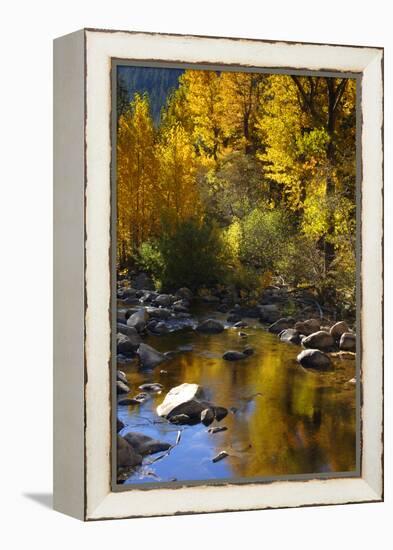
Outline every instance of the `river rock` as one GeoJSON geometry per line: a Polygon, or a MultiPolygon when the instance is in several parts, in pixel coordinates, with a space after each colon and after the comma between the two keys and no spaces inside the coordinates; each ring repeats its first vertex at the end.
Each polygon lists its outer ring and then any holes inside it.
{"type": "Polygon", "coordinates": [[[120,380],[117,380],[116,384],[117,394],[126,394],[130,392],[130,389],[127,384],[126,384],[120,380]]]}
{"type": "Polygon", "coordinates": [[[227,452],[226,451],[222,451],[216,455],[212,460],[213,463],[215,463],[229,456],[227,452]]]}
{"type": "Polygon", "coordinates": [[[170,295],[166,294],[160,294],[155,298],[154,303],[159,306],[166,307],[170,306],[173,300],[173,299],[170,295]]]}
{"type": "Polygon", "coordinates": [[[242,320],[241,316],[235,313],[230,313],[227,318],[227,322],[232,323],[237,323],[241,321],[242,320]]]}
{"type": "MultiPolygon", "coordinates": [[[[204,394],[203,390],[199,385],[195,384],[184,383],[170,390],[165,397],[163,402],[156,409],[158,415],[166,418],[171,422],[179,424],[196,424],[201,422],[201,414],[207,409],[211,410],[215,419],[219,421],[226,416],[228,411],[223,407],[216,406],[204,400],[204,394]]],[[[211,413],[204,412],[203,416],[207,418],[212,418],[211,413]]]]}
{"type": "Polygon", "coordinates": [[[193,425],[197,424],[201,422],[201,415],[203,411],[210,408],[210,404],[205,401],[200,401],[197,399],[193,399],[189,401],[179,405],[168,414],[166,418],[171,422],[175,416],[176,418],[176,423],[181,423],[193,425]],[[180,421],[179,417],[187,417],[181,422],[180,421]]]}
{"type": "Polygon", "coordinates": [[[130,297],[136,297],[136,292],[138,291],[134,288],[130,287],[125,287],[123,288],[118,290],[117,295],[119,299],[122,299],[130,297]]]}
{"type": "Polygon", "coordinates": [[[125,354],[134,352],[137,348],[133,342],[129,339],[129,337],[124,334],[120,333],[117,333],[116,337],[117,353],[125,354]]]}
{"type": "Polygon", "coordinates": [[[340,321],[333,325],[330,329],[330,333],[333,337],[336,340],[340,340],[341,336],[345,333],[349,331],[349,328],[346,322],[342,321],[340,321]]]}
{"type": "Polygon", "coordinates": [[[143,331],[149,318],[149,316],[146,310],[144,309],[140,309],[134,313],[129,317],[127,321],[127,325],[134,328],[139,332],[143,331]]]}
{"type": "Polygon", "coordinates": [[[339,347],[340,347],[340,350],[345,351],[356,352],[356,335],[352,333],[346,332],[341,335],[339,347]]]}
{"type": "Polygon", "coordinates": [[[155,367],[163,362],[167,359],[165,355],[159,352],[150,346],[144,343],[141,343],[137,351],[137,354],[139,358],[140,364],[145,368],[151,369],[155,367]]]}
{"type": "Polygon", "coordinates": [[[207,409],[203,409],[200,415],[201,421],[205,426],[209,426],[214,421],[215,417],[214,411],[210,408],[205,408],[207,409]]]}
{"type": "Polygon", "coordinates": [[[123,382],[124,384],[128,385],[128,381],[126,375],[123,371],[119,370],[117,370],[116,375],[116,380],[119,380],[123,382]]]}
{"type": "Polygon", "coordinates": [[[179,414],[171,416],[171,423],[178,425],[187,425],[191,423],[191,419],[188,415],[184,414],[179,414]]]}
{"type": "Polygon", "coordinates": [[[293,326],[295,322],[293,318],[281,318],[269,326],[268,330],[272,333],[277,334],[278,334],[284,330],[293,327],[293,326]]]}
{"type": "Polygon", "coordinates": [[[220,433],[218,432],[226,431],[228,428],[224,426],[213,426],[215,427],[211,427],[206,431],[211,434],[220,433]]]}
{"type": "Polygon", "coordinates": [[[244,353],[239,351],[233,350],[228,350],[222,356],[224,360],[229,361],[236,361],[241,360],[246,358],[248,356],[244,353]]]}
{"type": "Polygon", "coordinates": [[[236,322],[233,326],[235,328],[244,328],[248,327],[248,324],[244,321],[240,321],[236,322]]]}
{"type": "Polygon", "coordinates": [[[149,291],[145,292],[141,291],[142,292],[142,296],[140,297],[139,302],[143,304],[149,304],[153,302],[156,298],[158,295],[158,293],[153,291],[149,291]]]}
{"type": "Polygon", "coordinates": [[[251,346],[247,346],[243,349],[243,353],[247,356],[250,356],[254,354],[254,348],[251,347],[251,346]]]}
{"type": "Polygon", "coordinates": [[[151,396],[146,392],[140,392],[133,398],[136,402],[137,403],[142,403],[148,400],[151,396]]]}
{"type": "Polygon", "coordinates": [[[302,339],[302,345],[307,348],[316,349],[327,351],[333,351],[335,347],[335,342],[333,337],[327,332],[322,331],[318,331],[302,339]]]}
{"type": "Polygon", "coordinates": [[[120,432],[125,426],[125,425],[121,420],[117,418],[117,432],[120,432]]]}
{"type": "Polygon", "coordinates": [[[169,309],[165,308],[151,307],[147,307],[146,310],[149,316],[149,318],[155,319],[166,320],[170,318],[171,316],[171,312],[169,309]]]}
{"type": "Polygon", "coordinates": [[[328,370],[332,368],[332,364],[331,360],[328,355],[317,349],[308,349],[303,351],[297,356],[297,360],[303,367],[308,368],[319,370],[328,370]]]}
{"type": "Polygon", "coordinates": [[[163,385],[159,383],[145,383],[139,386],[139,390],[155,393],[162,391],[163,387],[163,385]]]}
{"type": "Polygon", "coordinates": [[[222,323],[220,321],[213,319],[208,319],[199,323],[196,329],[199,332],[210,334],[215,334],[220,333],[224,331],[224,327],[222,323]]]}
{"type": "Polygon", "coordinates": [[[184,303],[178,302],[177,302],[173,304],[173,311],[176,313],[188,313],[188,306],[184,305],[184,303]]]}
{"type": "Polygon", "coordinates": [[[120,333],[128,337],[129,340],[134,348],[134,352],[135,351],[141,342],[141,338],[135,328],[122,323],[117,323],[117,333],[120,333]]]}
{"type": "Polygon", "coordinates": [[[182,404],[190,401],[194,399],[203,398],[204,394],[202,387],[197,384],[184,383],[171,389],[166,395],[163,402],[158,406],[156,410],[158,415],[162,417],[166,417],[177,407],[182,404]]]}
{"type": "Polygon", "coordinates": [[[142,457],[140,454],[136,453],[132,446],[122,437],[118,435],[117,438],[117,461],[118,467],[128,468],[129,467],[134,467],[142,463],[142,457]]]}
{"type": "Polygon", "coordinates": [[[131,446],[136,453],[142,456],[153,454],[159,452],[168,450],[172,446],[169,443],[157,440],[141,433],[135,432],[129,432],[123,436],[124,438],[131,446]]]}
{"type": "Polygon", "coordinates": [[[226,407],[219,406],[215,406],[213,407],[214,411],[215,419],[219,422],[226,417],[228,413],[228,409],[224,408],[226,407]]]}
{"type": "Polygon", "coordinates": [[[279,334],[279,338],[281,341],[293,344],[299,345],[301,341],[299,332],[295,329],[291,328],[284,330],[279,334]]]}
{"type": "Polygon", "coordinates": [[[138,290],[154,290],[154,284],[152,280],[147,274],[142,272],[142,273],[138,274],[133,280],[133,287],[138,290]]]}
{"type": "Polygon", "coordinates": [[[295,323],[294,328],[301,334],[308,336],[320,330],[320,321],[316,319],[309,319],[305,321],[299,321],[295,323]]]}
{"type": "Polygon", "coordinates": [[[181,299],[191,300],[193,298],[193,294],[191,290],[189,288],[185,287],[182,287],[178,289],[175,294],[176,296],[177,297],[181,299]]]}

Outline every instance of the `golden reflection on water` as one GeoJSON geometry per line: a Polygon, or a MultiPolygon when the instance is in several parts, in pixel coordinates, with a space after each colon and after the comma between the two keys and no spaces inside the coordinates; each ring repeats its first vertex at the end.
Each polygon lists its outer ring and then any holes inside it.
{"type": "MultiPolygon", "coordinates": [[[[195,448],[209,459],[223,449],[230,453],[220,468],[202,461],[201,478],[230,477],[243,478],[279,476],[328,472],[350,472],[356,469],[356,387],[348,382],[355,374],[355,360],[334,358],[334,371],[327,373],[306,372],[295,362],[300,347],[279,342],[277,337],[256,326],[245,331],[250,334],[247,343],[255,349],[255,353],[245,360],[231,363],[222,359],[223,352],[229,349],[240,349],[245,345],[232,328],[222,334],[205,336],[192,333],[149,338],[147,343],[163,351],[174,350],[178,345],[193,344],[193,351],[177,355],[152,372],[142,372],[134,365],[122,364],[118,367],[125,370],[134,395],[138,392],[138,385],[146,381],[158,381],[164,385],[164,391],[140,407],[119,408],[124,422],[131,423],[140,415],[156,418],[155,408],[171,388],[184,382],[197,383],[204,387],[209,399],[215,404],[235,409],[219,424],[227,426],[228,430],[214,435],[206,435],[207,429],[202,425],[187,427],[182,449],[156,464],[161,476],[166,470],[177,473],[177,479],[187,479],[187,460],[194,455],[195,448]],[[182,462],[180,478],[176,459],[182,462]],[[160,374],[160,368],[167,370],[167,374],[160,374]]],[[[189,467],[192,471],[192,479],[198,478],[198,463],[190,462],[189,467]]],[[[165,439],[166,432],[158,425],[155,435],[165,439]]]]}

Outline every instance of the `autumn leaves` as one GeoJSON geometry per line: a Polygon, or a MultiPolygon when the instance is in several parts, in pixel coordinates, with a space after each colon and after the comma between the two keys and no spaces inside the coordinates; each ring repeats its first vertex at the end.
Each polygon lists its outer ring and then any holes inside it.
{"type": "MultiPolygon", "coordinates": [[[[260,233],[266,240],[266,231],[244,234],[251,225],[246,219],[269,219],[269,214],[251,214],[256,209],[263,213],[270,210],[283,211],[283,215],[277,215],[285,225],[285,231],[300,237],[299,254],[304,254],[304,238],[314,249],[311,255],[319,256],[325,268],[322,275],[329,277],[328,271],[339,272],[343,285],[349,285],[354,272],[356,119],[356,82],[349,79],[228,72],[187,70],[180,76],[178,87],[169,94],[158,125],[154,125],[150,112],[149,96],[136,93],[118,121],[117,152],[118,257],[120,266],[137,257],[141,245],[166,233],[171,234],[184,222],[215,224],[224,235],[237,236],[237,243],[231,242],[232,248],[242,251],[242,241],[252,243],[253,253],[265,245],[256,241],[260,233]],[[330,260],[326,261],[329,246],[330,260]]],[[[252,264],[253,258],[244,257],[244,247],[241,263],[252,264]]]]}

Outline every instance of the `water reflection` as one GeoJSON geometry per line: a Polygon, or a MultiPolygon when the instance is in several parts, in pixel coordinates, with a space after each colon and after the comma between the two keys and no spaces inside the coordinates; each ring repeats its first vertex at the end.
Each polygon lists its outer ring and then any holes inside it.
{"type": "Polygon", "coordinates": [[[227,349],[241,349],[244,343],[233,328],[217,335],[200,335],[193,332],[148,338],[147,343],[162,351],[175,350],[179,345],[192,344],[193,350],[176,355],[161,367],[167,372],[160,375],[160,367],[150,372],[141,372],[135,364],[118,364],[119,368],[125,371],[133,393],[137,393],[139,385],[145,382],[160,382],[165,387],[161,395],[156,395],[141,405],[118,408],[118,416],[126,425],[121,434],[136,430],[173,444],[181,428],[181,442],[164,459],[150,463],[154,457],[147,457],[142,467],[129,477],[125,483],[139,483],[157,481],[198,480],[236,477],[240,478],[328,472],[354,472],[356,465],[356,440],[355,387],[347,382],[355,376],[355,361],[335,359],[335,368],[332,372],[320,374],[303,370],[296,362],[299,347],[279,342],[277,338],[256,325],[245,330],[249,335],[247,342],[255,349],[255,354],[240,362],[230,363],[223,360],[222,355],[227,349]],[[210,401],[232,410],[220,424],[228,427],[227,431],[209,435],[204,425],[178,427],[160,420],[155,413],[156,406],[161,403],[167,391],[184,382],[197,383],[204,387],[210,401]],[[211,459],[223,449],[230,455],[220,462],[212,463],[211,459]]]}

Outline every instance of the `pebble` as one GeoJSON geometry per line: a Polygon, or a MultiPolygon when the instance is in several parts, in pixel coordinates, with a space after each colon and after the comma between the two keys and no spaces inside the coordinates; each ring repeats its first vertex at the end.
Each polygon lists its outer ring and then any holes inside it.
{"type": "Polygon", "coordinates": [[[226,431],[227,429],[227,427],[223,426],[215,426],[207,429],[208,433],[214,434],[219,432],[226,431]]]}
{"type": "Polygon", "coordinates": [[[222,451],[216,455],[212,460],[213,463],[219,462],[220,461],[228,456],[229,456],[227,452],[226,451],[222,451]]]}

